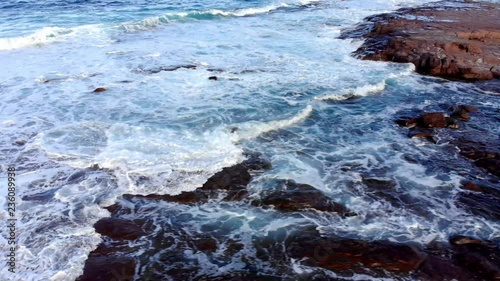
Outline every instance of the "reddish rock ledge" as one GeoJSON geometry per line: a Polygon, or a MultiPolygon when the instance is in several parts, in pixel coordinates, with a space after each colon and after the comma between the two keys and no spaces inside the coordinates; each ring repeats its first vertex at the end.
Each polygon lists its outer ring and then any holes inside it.
{"type": "Polygon", "coordinates": [[[359,26],[354,30],[344,32],[340,38],[357,38],[361,36],[366,39],[362,45],[354,54],[361,59],[413,63],[418,73],[456,80],[465,80],[470,81],[500,78],[500,19],[500,4],[467,1],[459,2],[443,1],[419,8],[401,9],[393,13],[374,16],[366,18],[366,23],[359,26]]]}

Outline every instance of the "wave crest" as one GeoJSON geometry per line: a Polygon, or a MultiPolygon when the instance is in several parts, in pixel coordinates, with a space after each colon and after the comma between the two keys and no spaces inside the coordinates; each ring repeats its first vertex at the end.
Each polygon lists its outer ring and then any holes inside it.
{"type": "Polygon", "coordinates": [[[340,101],[349,99],[355,97],[362,97],[366,96],[370,94],[378,93],[382,92],[385,88],[386,84],[385,80],[381,82],[373,85],[366,85],[358,87],[345,90],[340,94],[330,94],[314,98],[314,100],[322,101],[329,100],[333,100],[340,101]]]}
{"type": "Polygon", "coordinates": [[[38,46],[46,44],[57,40],[58,37],[70,34],[74,31],[70,28],[48,27],[43,27],[45,28],[40,29],[29,35],[17,37],[9,38],[0,38],[0,50],[9,50],[21,48],[31,46],[38,46]]]}
{"type": "Polygon", "coordinates": [[[255,138],[264,133],[280,129],[291,126],[304,120],[312,114],[314,108],[310,104],[290,119],[279,120],[268,122],[258,122],[252,121],[240,124],[236,126],[237,130],[233,134],[233,140],[235,143],[242,140],[246,140],[255,138]]]}
{"type": "Polygon", "coordinates": [[[267,13],[282,8],[290,6],[284,2],[276,5],[270,5],[258,8],[249,8],[231,11],[227,11],[215,9],[204,11],[178,12],[168,13],[158,16],[148,18],[135,22],[122,24],[121,26],[124,30],[129,32],[147,30],[175,21],[179,21],[191,19],[198,20],[209,20],[224,17],[241,17],[250,16],[267,13]]]}

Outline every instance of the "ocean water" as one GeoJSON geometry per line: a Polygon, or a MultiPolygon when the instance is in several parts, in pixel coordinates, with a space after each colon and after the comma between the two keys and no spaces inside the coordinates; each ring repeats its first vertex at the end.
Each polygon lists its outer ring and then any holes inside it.
{"type": "MultiPolygon", "coordinates": [[[[159,224],[182,227],[193,233],[204,232],[203,224],[231,223],[226,237],[236,237],[245,244],[246,255],[255,255],[250,240],[284,227],[312,224],[322,231],[355,238],[419,242],[446,241],[449,235],[457,233],[491,239],[499,236],[499,222],[471,214],[455,201],[460,183],[470,172],[481,173],[445,143],[432,144],[407,137],[405,130],[394,125],[395,116],[401,112],[442,110],[443,104],[464,103],[480,107],[483,113],[481,121],[473,119],[467,126],[484,127],[494,136],[500,135],[500,128],[496,119],[500,106],[496,97],[471,85],[415,75],[412,65],[357,60],[350,55],[362,41],[337,39],[342,29],[353,27],[366,16],[432,2],[423,0],[331,1],[284,0],[164,1],[113,1],[109,0],[21,1],[5,0],[0,3],[0,123],[2,186],[8,165],[17,168],[18,272],[13,276],[4,266],[0,270],[0,280],[74,280],[81,274],[88,255],[101,241],[92,224],[110,214],[103,207],[113,204],[124,194],[177,194],[200,187],[209,177],[222,169],[243,161],[245,149],[261,152],[272,162],[272,169],[255,177],[248,188],[255,193],[266,188],[272,179],[289,179],[312,185],[357,213],[356,217],[345,218],[308,212],[298,216],[249,206],[242,203],[212,202],[202,207],[168,203],[136,208],[135,218],[147,218],[159,224]],[[365,177],[394,181],[398,191],[407,195],[412,204],[395,205],[368,192],[362,184],[365,177]],[[82,169],[98,163],[103,170],[81,173],[82,169]],[[92,93],[98,87],[108,88],[104,93],[92,93]],[[215,75],[218,81],[208,80],[215,75]]],[[[229,271],[242,268],[242,259],[238,256],[222,265],[200,254],[186,253],[199,261],[200,273],[215,276],[220,268],[229,271]]],[[[2,187],[0,193],[0,256],[6,256],[6,189],[2,187]]],[[[301,265],[290,265],[291,272],[305,270],[301,265]]],[[[272,273],[273,269],[263,266],[262,271],[272,273]]]]}

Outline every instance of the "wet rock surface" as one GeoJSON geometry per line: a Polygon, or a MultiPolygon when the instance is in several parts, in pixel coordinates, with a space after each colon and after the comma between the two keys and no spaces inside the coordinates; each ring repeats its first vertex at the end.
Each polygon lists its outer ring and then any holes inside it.
{"type": "Polygon", "coordinates": [[[127,281],[134,281],[136,262],[133,258],[115,257],[105,257],[107,256],[96,257],[90,256],[86,262],[83,275],[76,279],[78,281],[110,281],[114,280],[127,281]]]}
{"type": "MultiPolygon", "coordinates": [[[[445,113],[422,113],[419,117],[408,116],[398,119],[396,123],[404,127],[409,127],[408,136],[417,139],[425,139],[432,143],[448,147],[450,155],[456,154],[456,157],[464,159],[460,165],[454,168],[460,169],[463,176],[468,179],[461,184],[460,191],[457,195],[456,200],[458,206],[466,209],[472,214],[495,220],[500,219],[500,189],[498,188],[500,171],[500,140],[486,129],[487,125],[483,123],[484,115],[476,106],[462,104],[448,106],[443,104],[443,108],[447,106],[450,117],[446,117],[445,113]],[[459,129],[448,125],[455,124],[459,129]],[[452,122],[446,119],[452,119],[452,122]],[[448,124],[442,127],[446,123],[448,124]]],[[[379,190],[379,196],[385,195],[391,202],[397,202],[391,193],[385,194],[379,190]]]]}
{"type": "Polygon", "coordinates": [[[94,88],[93,93],[99,93],[107,91],[107,89],[103,87],[99,87],[95,89],[94,88]]]}
{"type": "Polygon", "coordinates": [[[406,244],[399,244],[386,241],[364,241],[362,240],[323,236],[315,229],[303,229],[290,236],[285,243],[287,247],[287,252],[290,257],[301,260],[311,266],[319,266],[337,272],[350,271],[360,273],[364,273],[366,268],[377,269],[382,269],[394,272],[409,272],[418,268],[425,259],[427,255],[415,245],[406,244]]]}
{"type": "Polygon", "coordinates": [[[114,239],[121,240],[134,240],[146,234],[141,227],[141,223],[117,218],[105,218],[98,221],[94,226],[97,232],[102,235],[110,237],[114,239]]]}
{"type": "Polygon", "coordinates": [[[452,142],[459,149],[459,153],[466,158],[471,160],[475,165],[496,176],[500,176],[500,141],[493,139],[478,139],[472,134],[463,134],[456,137],[452,142]]]}
{"type": "MultiPolygon", "coordinates": [[[[249,154],[247,160],[234,166],[225,168],[208,179],[204,185],[196,190],[175,195],[151,195],[145,196],[127,195],[118,203],[108,208],[113,218],[99,221],[95,229],[104,236],[104,241],[90,256],[83,276],[94,274],[108,278],[112,272],[135,272],[135,280],[156,280],[168,277],[174,280],[336,280],[358,274],[378,278],[429,280],[496,280],[498,276],[498,242],[483,241],[473,237],[459,236],[451,237],[449,243],[443,242],[439,248],[412,242],[397,242],[386,240],[367,240],[353,237],[345,233],[334,233],[319,231],[315,226],[285,225],[245,239],[232,231],[245,226],[235,218],[204,222],[194,231],[183,225],[191,220],[190,214],[184,211],[177,217],[167,215],[169,224],[159,224],[144,206],[153,205],[158,207],[158,202],[165,201],[172,206],[192,206],[191,210],[206,212],[216,204],[240,204],[246,208],[255,208],[293,216],[308,210],[337,213],[345,220],[354,213],[313,186],[288,180],[274,180],[270,187],[255,192],[247,187],[254,175],[271,168],[271,164],[259,154],[249,154]],[[135,239],[127,235],[134,234],[134,226],[147,234],[134,238],[148,244],[129,247],[125,242],[135,239]],[[128,221],[127,215],[140,213],[140,207],[147,213],[144,221],[128,221]],[[309,269],[299,274],[290,270],[293,262],[309,269]],[[222,273],[216,270],[226,267],[236,259],[239,267],[222,273]],[[214,266],[214,271],[206,271],[206,262],[214,266]],[[109,262],[106,266],[96,269],[99,262],[109,262]],[[121,225],[124,229],[115,229],[108,225],[121,225]]],[[[441,133],[452,139],[469,134],[468,130],[457,130],[449,125],[451,119],[462,128],[474,121],[479,111],[469,105],[452,105],[446,112],[422,112],[404,119],[404,126],[411,125],[410,134],[423,134],[417,138],[439,137],[441,133]],[[464,113],[456,110],[466,111],[470,119],[463,118],[464,113]]],[[[362,167],[352,167],[347,171],[360,173],[361,178],[359,184],[365,195],[376,201],[384,200],[395,208],[410,209],[425,217],[433,217],[419,204],[415,204],[415,198],[398,190],[398,181],[390,177],[383,170],[366,172],[362,167]]],[[[495,186],[488,186],[488,181],[472,180],[462,184],[456,197],[457,205],[466,208],[473,214],[500,220],[499,192],[495,186]]],[[[473,150],[467,155],[475,161],[489,157],[491,153],[473,150]]],[[[69,178],[79,179],[80,175],[76,173],[69,178]]],[[[477,146],[478,140],[471,141],[470,145],[477,146]]],[[[485,143],[484,147],[491,148],[491,143],[485,143]]],[[[328,215],[320,212],[310,212],[315,214],[328,215]]]]}
{"type": "MultiPolygon", "coordinates": [[[[148,237],[147,248],[143,245],[131,246],[124,240],[114,237],[106,236],[104,242],[90,255],[85,267],[85,273],[77,280],[113,280],[117,274],[131,278],[122,280],[160,280],[168,277],[174,280],[339,280],[327,272],[333,272],[338,277],[349,277],[355,274],[365,274],[374,278],[430,280],[496,280],[499,275],[498,263],[500,255],[499,241],[485,241],[472,237],[457,235],[450,238],[449,243],[443,242],[433,245],[423,245],[411,242],[403,242],[399,243],[386,240],[368,240],[339,236],[334,233],[321,232],[314,226],[284,226],[260,235],[254,235],[250,241],[229,234],[235,226],[231,221],[209,222],[201,225],[199,231],[191,232],[180,223],[190,219],[173,216],[167,220],[168,224],[156,224],[156,228],[148,237]],[[241,268],[227,271],[206,271],[200,263],[209,261],[222,266],[230,264],[236,256],[241,268]],[[289,270],[293,261],[309,269],[299,274],[289,270]],[[259,268],[263,263],[273,268],[273,273],[259,268]]],[[[147,206],[148,198],[133,197],[123,203],[113,211],[113,217],[119,220],[124,220],[132,210],[137,210],[137,206],[147,206]]],[[[364,183],[375,189],[394,188],[394,184],[389,181],[366,179],[364,183]]]]}
{"type": "Polygon", "coordinates": [[[257,153],[249,153],[246,160],[242,163],[229,167],[224,168],[219,172],[210,177],[202,187],[190,192],[183,192],[178,195],[159,195],[153,194],[145,196],[137,195],[125,195],[124,198],[139,197],[143,197],[153,199],[158,199],[171,202],[186,203],[200,203],[205,202],[210,199],[216,198],[223,193],[223,200],[240,200],[248,195],[247,186],[252,178],[251,173],[257,173],[271,168],[270,162],[257,153]]]}
{"type": "Polygon", "coordinates": [[[426,131],[422,129],[445,128],[449,128],[456,129],[460,127],[457,121],[469,121],[470,119],[469,112],[476,112],[475,108],[467,105],[460,105],[451,113],[451,117],[447,116],[447,114],[443,112],[437,112],[423,113],[417,117],[403,117],[395,121],[397,124],[404,127],[421,129],[415,133],[410,135],[411,138],[418,134],[422,134],[417,136],[417,138],[425,137],[428,136],[423,134],[431,134],[432,131],[426,131]],[[470,111],[464,108],[469,108],[470,111]]]}
{"type": "Polygon", "coordinates": [[[452,260],[463,268],[473,269],[476,276],[485,280],[500,280],[500,248],[497,240],[496,243],[489,241],[482,241],[471,237],[461,236],[455,236],[450,239],[450,243],[453,248],[453,253],[452,260]]]}
{"type": "MultiPolygon", "coordinates": [[[[441,128],[457,129],[464,125],[459,123],[469,121],[481,110],[473,105],[456,105],[450,108],[450,118],[443,112],[438,112],[424,113],[417,117],[402,117],[396,120],[397,124],[404,127],[410,128],[408,135],[410,138],[421,139],[425,139],[432,143],[437,143],[436,138],[437,132],[430,129],[441,128]]],[[[449,141],[458,148],[460,154],[466,158],[472,160],[476,166],[481,168],[494,175],[500,176],[500,150],[499,152],[500,143],[498,139],[491,138],[476,134],[474,131],[447,131],[449,141]]]]}
{"type": "Polygon", "coordinates": [[[180,65],[164,67],[152,68],[153,69],[140,68],[136,69],[136,72],[141,73],[154,74],[162,72],[168,72],[175,71],[181,69],[189,69],[193,70],[197,68],[197,65],[187,64],[185,65],[180,65]]]}
{"type": "Polygon", "coordinates": [[[418,280],[439,281],[451,281],[453,280],[460,281],[474,280],[478,278],[466,270],[455,264],[449,259],[438,256],[431,255],[427,257],[420,267],[418,271],[415,275],[418,276],[418,280]]]}
{"type": "Polygon", "coordinates": [[[279,210],[286,211],[298,211],[308,209],[314,209],[319,211],[332,212],[338,213],[342,217],[357,215],[341,204],[340,204],[331,199],[320,191],[312,186],[305,184],[300,184],[290,180],[279,180],[275,189],[264,191],[260,194],[260,199],[253,201],[252,204],[256,206],[268,206],[270,205],[279,210]]]}
{"type": "Polygon", "coordinates": [[[480,187],[476,185],[467,185],[468,191],[459,193],[457,199],[458,202],[472,213],[476,215],[496,220],[500,220],[500,191],[497,189],[492,187],[482,186],[480,187]]]}
{"type": "Polygon", "coordinates": [[[500,77],[500,63],[497,58],[500,48],[500,4],[477,2],[460,3],[447,1],[442,1],[421,8],[401,9],[393,13],[368,17],[365,24],[359,26],[356,30],[344,32],[341,38],[356,38],[361,36],[365,38],[365,42],[354,54],[363,59],[389,61],[407,63],[413,63],[419,73],[451,79],[470,80],[487,80],[500,77]]]}

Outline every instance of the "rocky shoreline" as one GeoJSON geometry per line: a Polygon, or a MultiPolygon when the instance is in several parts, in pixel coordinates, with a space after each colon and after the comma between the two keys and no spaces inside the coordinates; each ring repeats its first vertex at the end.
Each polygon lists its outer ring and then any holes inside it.
{"type": "MultiPolygon", "coordinates": [[[[343,218],[357,215],[324,195],[312,186],[298,184],[292,181],[277,181],[275,191],[260,193],[260,199],[254,200],[246,189],[254,174],[263,172],[272,166],[257,154],[250,154],[245,162],[226,168],[213,176],[199,189],[174,196],[166,195],[124,195],[124,200],[107,208],[112,215],[95,223],[96,230],[105,240],[89,256],[82,275],[76,280],[83,281],[135,280],[133,276],[140,275],[142,280],[158,280],[167,276],[175,280],[338,280],[328,275],[324,270],[335,272],[340,277],[348,277],[357,274],[367,275],[377,278],[387,278],[425,280],[500,280],[500,251],[498,241],[485,241],[461,235],[450,236],[448,242],[431,242],[425,245],[410,242],[398,243],[387,240],[362,240],[321,233],[312,225],[292,227],[282,231],[272,231],[262,237],[255,237],[251,244],[261,262],[272,265],[280,274],[271,276],[261,273],[251,266],[240,271],[232,271],[212,277],[200,275],[200,268],[182,256],[182,251],[202,252],[206,255],[226,259],[244,250],[243,244],[226,236],[223,225],[205,227],[206,233],[188,233],[174,227],[163,225],[158,235],[154,220],[146,219],[128,219],[129,215],[138,211],[141,206],[164,201],[179,204],[204,205],[208,200],[239,201],[255,206],[266,208],[270,207],[282,212],[305,211],[320,211],[326,213],[336,213],[343,218]],[[317,269],[300,275],[288,272],[286,267],[294,259],[302,264],[317,269]],[[154,247],[143,254],[144,249],[131,247],[129,243],[146,237],[154,247]],[[146,265],[152,255],[159,259],[153,267],[146,265]]],[[[384,190],[391,183],[366,180],[365,185],[384,190]]],[[[463,187],[478,193],[488,193],[483,188],[467,182],[463,187]]]]}
{"type": "MultiPolygon", "coordinates": [[[[410,242],[402,243],[386,240],[366,240],[321,233],[312,225],[284,228],[246,242],[254,249],[258,260],[248,261],[243,269],[212,276],[203,275],[192,260],[186,260],[181,253],[185,251],[202,252],[210,257],[217,256],[217,260],[230,260],[232,256],[246,250],[244,243],[226,235],[223,230],[224,225],[202,226],[207,232],[189,233],[169,225],[158,231],[152,218],[130,220],[129,215],[150,203],[167,202],[182,205],[203,206],[211,202],[238,202],[246,206],[275,210],[283,213],[314,212],[338,216],[344,220],[358,215],[313,186],[283,179],[270,182],[271,189],[252,194],[248,187],[254,176],[271,168],[271,163],[257,153],[248,153],[246,161],[223,170],[209,178],[205,184],[196,190],[175,195],[124,195],[122,200],[107,208],[112,217],[100,220],[94,226],[104,240],[89,256],[82,275],[77,281],[134,280],[134,276],[140,275],[142,280],[159,280],[167,276],[174,280],[336,280],[360,274],[376,278],[388,278],[407,280],[500,280],[500,245],[498,240],[488,241],[459,234],[448,237],[446,242],[432,241],[424,245],[410,242]],[[293,261],[317,269],[299,275],[289,272],[289,266],[293,261]],[[131,247],[129,242],[150,238],[151,252],[131,247]],[[266,263],[276,269],[278,275],[261,274],[255,263],[266,263]],[[153,256],[158,259],[154,266],[147,265],[148,259],[153,256]],[[332,277],[328,272],[334,272],[336,277],[332,277]]],[[[492,4],[447,1],[420,8],[399,10],[395,13],[373,16],[354,30],[344,32],[341,38],[365,38],[365,42],[354,54],[363,59],[413,63],[419,73],[455,80],[474,81],[500,79],[500,5],[492,4]]],[[[401,132],[411,138],[427,140],[433,145],[443,143],[458,149],[460,154],[484,173],[479,176],[470,173],[462,184],[456,198],[457,204],[474,214],[496,220],[500,219],[498,180],[500,168],[500,142],[497,138],[489,136],[480,128],[460,129],[470,120],[481,114],[481,109],[470,105],[449,103],[439,112],[405,112],[394,116],[396,125],[401,126],[401,132]]],[[[362,185],[373,194],[403,208],[411,208],[412,204],[397,190],[394,182],[368,177],[362,178],[362,185]]],[[[170,68],[157,71],[174,71],[170,68]]]]}
{"type": "Polygon", "coordinates": [[[474,81],[500,78],[500,13],[500,4],[466,1],[444,1],[417,8],[401,9],[396,12],[368,17],[365,22],[354,29],[345,31],[340,38],[364,38],[364,43],[355,51],[354,55],[362,59],[388,61],[414,64],[418,73],[456,80],[474,81]]]}

